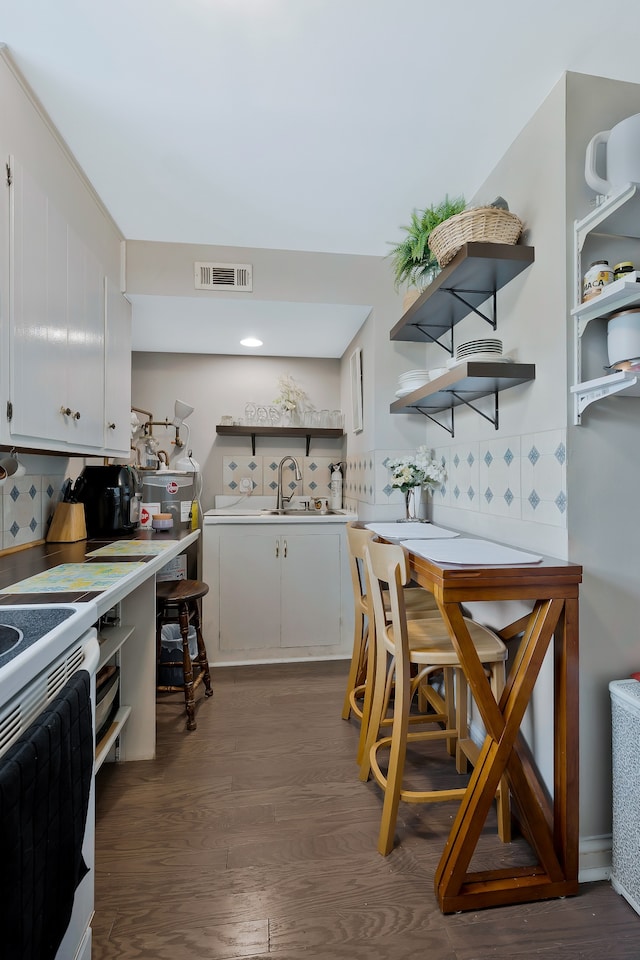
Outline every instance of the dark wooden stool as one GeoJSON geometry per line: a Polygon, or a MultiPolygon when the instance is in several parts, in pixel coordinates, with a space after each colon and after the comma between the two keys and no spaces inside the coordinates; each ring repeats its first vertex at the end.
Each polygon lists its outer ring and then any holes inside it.
{"type": "Polygon", "coordinates": [[[205,686],[205,696],[209,697],[213,695],[206,649],[201,630],[200,614],[198,601],[209,592],[209,587],[206,583],[195,580],[178,580],[157,583],[156,594],[157,607],[156,614],[157,662],[160,667],[162,625],[169,623],[179,623],[182,640],[182,661],[163,661],[162,667],[182,666],[184,682],[183,687],[158,684],[157,690],[175,690],[184,689],[184,694],[187,717],[187,729],[196,730],[194,690],[202,680],[205,686]],[[196,658],[192,659],[189,648],[188,635],[191,622],[196,632],[198,653],[196,658]],[[194,681],[193,666],[198,668],[199,672],[194,681]]]}

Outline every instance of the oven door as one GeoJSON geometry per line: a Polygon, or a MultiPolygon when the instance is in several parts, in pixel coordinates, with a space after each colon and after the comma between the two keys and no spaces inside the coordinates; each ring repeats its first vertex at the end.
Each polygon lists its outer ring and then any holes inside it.
{"type": "MultiPolygon", "coordinates": [[[[2,755],[22,736],[74,675],[81,670],[85,670],[90,674],[91,688],[91,712],[95,732],[95,676],[99,659],[99,649],[96,630],[92,628],[75,641],[44,670],[31,680],[7,703],[0,708],[0,765],[2,755]]],[[[82,853],[88,871],[76,888],[70,922],[56,954],[56,960],[89,960],[91,953],[91,933],[90,924],[94,909],[95,824],[95,783],[92,775],[82,853]]]]}

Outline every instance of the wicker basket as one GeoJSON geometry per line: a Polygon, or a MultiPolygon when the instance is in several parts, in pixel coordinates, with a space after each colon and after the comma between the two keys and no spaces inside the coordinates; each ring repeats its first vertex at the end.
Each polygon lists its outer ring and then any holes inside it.
{"type": "Polygon", "coordinates": [[[448,219],[434,228],[430,234],[428,244],[431,251],[436,258],[441,268],[448,264],[466,242],[485,242],[515,244],[522,232],[523,224],[515,214],[500,208],[488,206],[467,210],[448,219]]]}

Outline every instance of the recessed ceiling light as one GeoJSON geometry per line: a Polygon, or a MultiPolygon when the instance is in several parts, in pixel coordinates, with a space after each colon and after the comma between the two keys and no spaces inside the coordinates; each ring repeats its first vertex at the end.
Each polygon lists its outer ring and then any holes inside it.
{"type": "Polygon", "coordinates": [[[263,341],[253,337],[249,337],[240,341],[240,345],[247,347],[259,347],[263,345],[263,341]]]}

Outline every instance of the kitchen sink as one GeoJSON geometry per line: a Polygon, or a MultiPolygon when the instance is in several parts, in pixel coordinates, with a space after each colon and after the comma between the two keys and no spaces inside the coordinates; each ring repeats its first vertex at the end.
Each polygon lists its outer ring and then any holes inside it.
{"type": "Polygon", "coordinates": [[[300,519],[321,519],[324,517],[334,515],[343,515],[343,511],[338,511],[329,509],[322,513],[320,511],[298,510],[275,509],[271,510],[265,510],[261,511],[261,515],[266,516],[271,516],[275,515],[300,519]]]}

